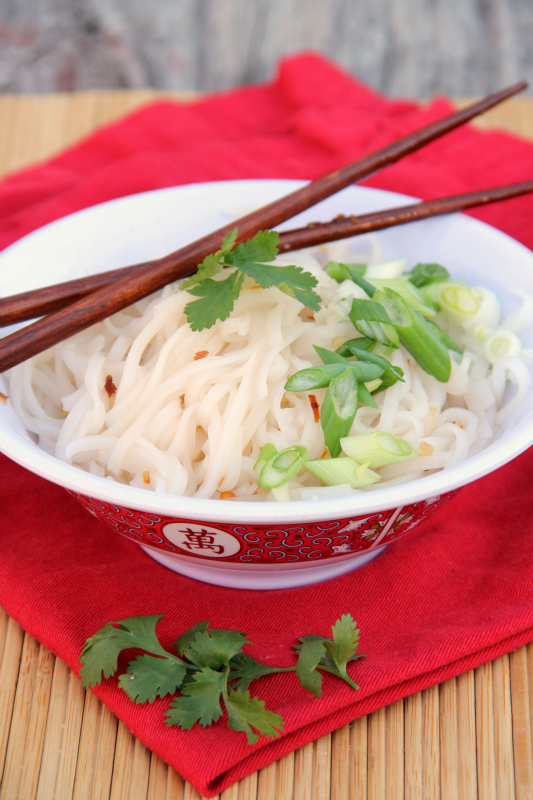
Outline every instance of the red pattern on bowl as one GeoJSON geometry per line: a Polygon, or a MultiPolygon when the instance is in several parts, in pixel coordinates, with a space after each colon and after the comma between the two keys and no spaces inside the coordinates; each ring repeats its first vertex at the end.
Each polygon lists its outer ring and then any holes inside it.
{"type": "Polygon", "coordinates": [[[146,547],[183,557],[208,561],[264,564],[297,562],[306,563],[375,550],[399,538],[430,517],[456,494],[457,490],[397,508],[338,520],[286,525],[267,525],[212,523],[155,514],[122,507],[77,493],[70,492],[90,513],[104,521],[120,534],[146,547]]]}

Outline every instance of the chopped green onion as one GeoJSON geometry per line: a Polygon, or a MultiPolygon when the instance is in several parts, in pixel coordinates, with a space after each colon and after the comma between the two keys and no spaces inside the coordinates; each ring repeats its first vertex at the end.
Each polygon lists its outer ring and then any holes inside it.
{"type": "Polygon", "coordinates": [[[347,369],[351,370],[354,375],[354,379],[364,382],[380,377],[383,372],[382,368],[372,364],[357,362],[347,362],[344,364],[338,363],[326,364],[316,367],[308,368],[300,371],[291,376],[286,383],[284,388],[289,391],[297,392],[326,387],[330,385],[332,380],[336,378],[340,375],[347,369]]]}
{"type": "Polygon", "coordinates": [[[351,346],[358,348],[359,350],[372,351],[376,344],[376,341],[368,337],[358,337],[347,341],[337,349],[337,353],[346,357],[353,354],[350,350],[351,346]]]}
{"type": "Polygon", "coordinates": [[[413,309],[411,309],[399,294],[393,290],[385,288],[376,291],[373,298],[373,302],[383,306],[391,323],[396,327],[409,327],[412,323],[412,316],[413,309]]]}
{"type": "Polygon", "coordinates": [[[337,351],[331,351],[316,345],[313,345],[314,349],[325,364],[339,363],[347,365],[354,362],[349,362],[346,358],[337,351]]]}
{"type": "Polygon", "coordinates": [[[261,449],[257,460],[254,466],[254,470],[260,472],[265,463],[271,460],[278,452],[275,446],[271,443],[266,443],[261,449]]]}
{"type": "Polygon", "coordinates": [[[378,290],[388,288],[398,293],[410,307],[417,310],[425,317],[431,317],[436,315],[437,311],[436,305],[421,294],[410,281],[404,278],[393,279],[389,280],[371,278],[371,282],[378,290]]]}
{"type": "Polygon", "coordinates": [[[349,314],[350,319],[358,331],[365,336],[371,338],[384,345],[396,348],[399,346],[399,338],[390,318],[383,306],[379,303],[369,300],[354,299],[349,314]]]}
{"type": "Polygon", "coordinates": [[[325,443],[332,457],[338,456],[341,451],[340,439],[348,435],[356,413],[358,405],[357,381],[354,369],[348,367],[337,377],[332,380],[321,408],[321,424],[324,435],[325,443]]]}
{"type": "Polygon", "coordinates": [[[439,298],[442,309],[445,311],[451,309],[461,314],[474,315],[479,309],[480,305],[479,301],[469,288],[458,285],[454,285],[448,284],[439,291],[439,298]]]}
{"type": "Polygon", "coordinates": [[[463,351],[459,345],[438,325],[432,320],[426,320],[432,329],[439,337],[441,342],[446,348],[446,349],[454,351],[461,355],[463,351]]]}
{"type": "MultiPolygon", "coordinates": [[[[307,451],[305,447],[293,446],[275,454],[262,466],[258,480],[259,485],[268,489],[275,489],[284,485],[301,470],[303,464],[303,460],[307,458],[307,451]]],[[[274,446],[270,445],[274,450],[274,446]]]]}
{"type": "Polygon", "coordinates": [[[327,459],[316,459],[305,462],[304,467],[327,486],[331,486],[347,484],[354,488],[370,485],[379,481],[381,476],[369,469],[367,464],[360,464],[350,458],[331,458],[327,459]]]}
{"type": "MultiPolygon", "coordinates": [[[[383,383],[384,382],[380,379],[376,379],[373,381],[369,381],[364,384],[367,390],[371,393],[375,393],[383,383]]],[[[386,386],[382,388],[389,388],[386,386]]]]}
{"type": "Polygon", "coordinates": [[[378,408],[377,404],[370,393],[370,392],[365,384],[359,381],[357,389],[358,395],[358,400],[359,404],[363,404],[367,405],[376,409],[378,408]]]}
{"type": "Polygon", "coordinates": [[[375,293],[375,289],[372,284],[363,277],[353,274],[352,281],[366,292],[369,297],[373,297],[374,293],[375,293]]]}
{"type": "Polygon", "coordinates": [[[283,485],[278,487],[273,488],[271,491],[275,501],[280,502],[286,502],[291,500],[289,490],[287,484],[283,485]]]}
{"type": "Polygon", "coordinates": [[[483,347],[485,355],[491,364],[495,365],[498,361],[506,356],[517,356],[521,353],[522,345],[520,339],[511,331],[504,329],[498,329],[491,334],[485,341],[483,347]]]}
{"type": "Polygon", "coordinates": [[[409,308],[403,299],[389,288],[376,292],[390,317],[394,322],[402,343],[415,359],[422,369],[441,382],[448,382],[451,372],[451,363],[447,347],[443,344],[440,335],[435,332],[435,328],[417,311],[409,308]],[[401,322],[397,321],[402,318],[401,322]]]}
{"type": "Polygon", "coordinates": [[[459,282],[446,281],[434,284],[426,288],[426,294],[430,295],[448,317],[457,322],[462,323],[467,319],[471,319],[476,314],[480,307],[480,301],[466,284],[459,282]]]}
{"type": "Polygon", "coordinates": [[[385,385],[384,389],[397,381],[403,381],[403,370],[390,364],[388,360],[376,354],[370,353],[365,350],[360,350],[358,346],[359,339],[353,339],[344,343],[336,352],[342,351],[342,355],[350,354],[354,356],[359,360],[375,364],[383,368],[383,375],[381,380],[385,385]]]}
{"type": "Polygon", "coordinates": [[[364,276],[366,268],[366,264],[350,263],[347,264],[343,263],[330,261],[324,266],[324,271],[331,277],[339,283],[341,283],[345,280],[353,280],[353,275],[360,277],[364,276]]]}
{"type": "Polygon", "coordinates": [[[448,270],[440,265],[433,263],[418,263],[406,276],[410,282],[419,288],[424,287],[433,283],[448,280],[450,277],[448,270]]]}
{"type": "MultiPolygon", "coordinates": [[[[378,293],[370,283],[363,278],[359,278],[356,282],[372,297],[378,296],[380,303],[385,298],[386,302],[384,304],[390,318],[392,313],[392,323],[397,327],[401,342],[417,361],[424,370],[442,382],[448,382],[451,372],[451,364],[447,347],[442,342],[440,334],[436,333],[434,327],[416,310],[410,310],[404,300],[391,290],[383,290],[378,293]],[[398,308],[403,303],[406,320],[411,315],[411,323],[406,325],[398,319],[398,308]]],[[[356,328],[365,335],[375,338],[372,333],[363,330],[356,325],[350,312],[350,317],[356,328]]],[[[383,345],[388,343],[380,341],[383,345]]]]}
{"type": "Polygon", "coordinates": [[[411,459],[416,457],[416,453],[408,442],[392,434],[384,432],[377,432],[373,433],[357,435],[341,439],[341,448],[349,457],[361,462],[367,462],[372,468],[379,468],[389,464],[411,459]]]}

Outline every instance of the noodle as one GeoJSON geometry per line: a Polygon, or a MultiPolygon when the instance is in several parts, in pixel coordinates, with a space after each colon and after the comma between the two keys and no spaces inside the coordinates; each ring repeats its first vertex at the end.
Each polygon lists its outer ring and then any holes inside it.
{"type": "MultiPolygon", "coordinates": [[[[315,275],[323,304],[316,314],[276,288],[260,289],[247,277],[231,317],[201,332],[191,332],[184,310],[191,297],[174,284],[9,371],[9,392],[17,415],[48,449],[52,446],[56,457],[90,473],[151,491],[217,499],[222,492],[231,492],[238,498],[266,498],[268,493],[258,487],[254,465],[262,446],[269,442],[280,450],[296,444],[306,447],[312,460],[324,456],[324,438],[306,393],[287,392],[283,386],[293,373],[321,363],[312,345],[333,349],[355,334],[347,315],[353,296],[366,297],[350,280],[339,284],[323,271],[318,260],[309,251],[278,257],[277,264],[296,264],[315,275]]],[[[444,385],[423,371],[402,346],[391,354],[390,362],[404,371],[404,379],[375,396],[379,408],[359,407],[351,434],[385,431],[404,438],[419,455],[414,459],[381,468],[382,481],[364,489],[371,491],[455,465],[488,444],[529,391],[531,380],[526,364],[528,357],[516,336],[533,320],[533,299],[520,291],[521,305],[498,328],[500,315],[498,298],[486,289],[474,288],[479,310],[462,326],[439,315],[436,320],[463,348],[463,356],[452,355],[451,377],[444,385]],[[499,340],[508,342],[508,354],[498,359],[499,340]]],[[[304,471],[290,481],[292,499],[306,498],[319,481],[304,471]]],[[[345,258],[346,242],[315,250],[315,255],[345,258]]],[[[394,278],[403,267],[403,262],[389,262],[388,271],[394,278]]],[[[314,390],[319,404],[324,400],[325,389],[314,390]]],[[[324,496],[335,496],[335,487],[324,488],[324,496]]]]}

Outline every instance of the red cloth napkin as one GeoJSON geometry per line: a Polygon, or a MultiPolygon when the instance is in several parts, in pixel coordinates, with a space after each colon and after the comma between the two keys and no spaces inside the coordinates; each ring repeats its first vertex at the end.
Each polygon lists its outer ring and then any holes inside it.
{"type": "MultiPolygon", "coordinates": [[[[194,622],[208,618],[213,626],[245,630],[255,644],[248,652],[278,665],[294,664],[293,644],[302,633],[328,634],[335,618],[350,610],[361,627],[361,650],[369,656],[349,669],[361,688],[358,693],[326,674],[320,701],[299,687],[294,675],[271,675],[251,688],[286,719],[284,736],[248,747],[244,734],[229,731],[223,722],[185,732],[163,724],[168,698],[149,705],[133,705],[112,679],[94,691],[143,742],[206,795],[214,795],[237,780],[311,740],[384,705],[477,666],[533,640],[532,449],[504,468],[464,489],[440,513],[366,567],[332,581],[293,590],[256,592],[210,586],[172,573],[151,560],[139,548],[93,518],[60,489],[0,457],[1,530],[0,604],[29,632],[75,669],[84,640],[106,621],[139,614],[165,614],[158,631],[165,646],[194,622]]],[[[186,106],[156,103],[105,129],[51,161],[8,178],[0,187],[0,246],[4,246],[34,228],[80,208],[124,194],[193,181],[252,177],[314,178],[448,112],[450,103],[439,99],[422,110],[412,102],[385,100],[316,55],[303,55],[284,61],[273,84],[233,91],[186,106]]],[[[369,184],[426,198],[524,179],[533,174],[533,145],[502,133],[482,133],[465,127],[368,180],[369,184]]],[[[474,212],[525,243],[533,246],[533,198],[522,198],[474,212]]]]}

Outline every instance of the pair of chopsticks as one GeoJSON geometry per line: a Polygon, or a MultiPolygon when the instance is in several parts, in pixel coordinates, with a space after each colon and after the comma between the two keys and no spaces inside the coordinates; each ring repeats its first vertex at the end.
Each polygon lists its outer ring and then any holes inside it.
{"type": "MultiPolygon", "coordinates": [[[[260,230],[272,228],[346,187],[391,164],[460,126],[526,88],[528,84],[522,81],[446,117],[436,121],[257,210],[160,259],[22,294],[0,300],[0,325],[7,325],[45,315],[39,320],[0,340],[0,373],[39,353],[147,296],[171,282],[194,273],[205,257],[219,248],[222,239],[234,228],[238,228],[237,243],[247,240],[260,230]]],[[[339,217],[328,223],[313,223],[308,227],[280,233],[280,252],[285,252],[363,233],[518,196],[533,191],[533,181],[429,201],[356,217],[339,217]]]]}

